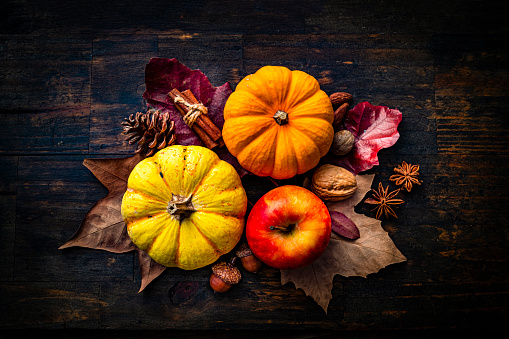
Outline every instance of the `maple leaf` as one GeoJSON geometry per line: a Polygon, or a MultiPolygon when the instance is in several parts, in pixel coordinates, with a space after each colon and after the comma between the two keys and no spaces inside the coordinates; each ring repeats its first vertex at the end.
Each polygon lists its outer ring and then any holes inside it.
{"type": "MultiPolygon", "coordinates": [[[[176,142],[181,145],[203,145],[201,140],[183,120],[182,116],[173,103],[172,99],[167,95],[171,90],[175,88],[181,92],[186,90],[190,90],[196,98],[200,102],[207,107],[209,117],[219,129],[223,129],[224,121],[223,113],[226,102],[232,91],[228,82],[218,87],[214,87],[206,75],[199,70],[192,70],[180,63],[177,59],[157,58],[152,58],[146,66],[145,71],[145,81],[146,89],[143,95],[149,109],[154,109],[164,112],[168,112],[172,121],[174,121],[175,125],[176,142]]],[[[233,165],[241,177],[249,173],[241,167],[236,158],[230,154],[226,147],[222,147],[214,150],[221,159],[233,165]]]]}
{"type": "Polygon", "coordinates": [[[367,102],[361,102],[346,114],[344,122],[345,128],[352,133],[355,139],[353,150],[344,156],[338,157],[334,157],[328,156],[328,162],[338,166],[346,168],[354,174],[357,174],[379,164],[377,153],[380,149],[389,147],[395,144],[399,138],[399,134],[397,128],[402,119],[402,113],[396,109],[390,109],[384,106],[374,106],[367,102]]]}
{"type": "Polygon", "coordinates": [[[149,256],[134,245],[128,235],[126,226],[121,215],[121,204],[123,195],[127,188],[127,181],[130,173],[137,163],[144,158],[139,154],[134,156],[114,159],[85,159],[83,163],[108,190],[108,194],[94,204],[85,217],[76,233],[58,249],[63,249],[75,246],[104,250],[115,253],[123,253],[135,250],[138,251],[142,281],[140,292],[154,279],[164,271],[165,267],[153,261],[149,256]]]}
{"type": "Polygon", "coordinates": [[[355,212],[354,208],[371,188],[374,175],[356,175],[358,189],[351,198],[328,205],[329,210],[340,212],[353,221],[358,228],[361,236],[355,240],[351,240],[332,234],[327,248],[320,258],[313,263],[301,269],[281,271],[281,283],[293,282],[296,288],[301,288],[307,295],[312,297],[327,313],[328,304],[332,297],[333,279],[336,274],[346,277],[355,276],[366,277],[389,265],[406,261],[405,257],[396,247],[385,230],[381,227],[381,221],[355,212]]]}

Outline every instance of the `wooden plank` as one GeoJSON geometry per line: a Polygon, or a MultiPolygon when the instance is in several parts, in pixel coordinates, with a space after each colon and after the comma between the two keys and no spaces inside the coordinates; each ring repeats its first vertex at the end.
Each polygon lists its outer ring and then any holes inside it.
{"type": "Polygon", "coordinates": [[[191,69],[199,69],[208,77],[214,87],[220,86],[228,81],[234,87],[241,79],[240,74],[243,64],[242,36],[222,34],[216,35],[187,32],[176,32],[172,34],[162,34],[158,35],[158,51],[160,56],[170,58],[175,58],[191,69]]]}
{"type": "Polygon", "coordinates": [[[53,110],[35,111],[4,111],[0,113],[0,118],[8,123],[0,125],[0,142],[1,146],[0,151],[1,154],[28,154],[45,153],[66,152],[78,154],[85,153],[89,140],[89,123],[90,105],[85,105],[53,110]]]}
{"type": "Polygon", "coordinates": [[[4,123],[0,127],[0,153],[71,152],[81,154],[88,144],[90,82],[91,40],[76,38],[59,38],[44,36],[1,36],[2,51],[0,72],[3,76],[0,91],[0,117],[4,123]]]}
{"type": "Polygon", "coordinates": [[[437,142],[439,151],[451,153],[482,153],[507,154],[509,147],[509,124],[504,114],[509,108],[509,80],[507,73],[509,62],[506,49],[500,45],[498,40],[493,37],[484,38],[472,35],[463,36],[458,39],[448,36],[435,36],[436,72],[437,130],[437,142]]]}
{"type": "Polygon", "coordinates": [[[21,108],[27,111],[40,111],[60,109],[69,109],[75,107],[82,107],[89,104],[90,90],[90,64],[92,57],[92,40],[84,38],[61,38],[41,35],[29,36],[11,36],[1,35],[0,40],[2,48],[0,71],[2,75],[2,85],[0,89],[0,106],[2,110],[16,111],[21,108]]]}
{"type": "Polygon", "coordinates": [[[377,34],[372,39],[364,37],[361,41],[368,45],[353,44],[349,36],[338,35],[335,40],[329,36],[317,37],[311,35],[289,36],[283,41],[274,36],[258,35],[244,37],[244,75],[252,73],[261,67],[268,64],[281,65],[307,72],[316,78],[325,92],[345,91],[351,93],[357,101],[378,99],[375,105],[384,100],[396,101],[400,104],[411,104],[430,108],[433,103],[434,95],[433,83],[434,79],[433,57],[429,50],[425,48],[430,42],[430,38],[425,36],[415,37],[406,45],[405,40],[389,35],[383,48],[375,46],[373,41],[381,39],[377,34]]]}
{"type": "Polygon", "coordinates": [[[3,258],[0,267],[0,281],[9,281],[13,280],[14,262],[15,227],[16,225],[16,198],[17,188],[18,166],[18,156],[0,156],[0,181],[0,231],[2,235],[2,243],[0,247],[0,256],[3,258]]]}
{"type": "Polygon", "coordinates": [[[0,298],[2,302],[2,327],[13,329],[62,329],[69,328],[90,329],[99,327],[101,310],[110,305],[100,300],[100,288],[99,283],[83,282],[74,283],[53,281],[47,282],[0,283],[0,298]]]}
{"type": "Polygon", "coordinates": [[[373,1],[363,1],[347,0],[339,3],[334,1],[324,4],[322,9],[318,13],[312,12],[306,14],[306,25],[316,33],[325,34],[338,34],[353,33],[374,34],[383,33],[424,34],[441,33],[458,35],[465,34],[493,34],[508,33],[508,28],[500,24],[503,20],[500,3],[494,2],[481,6],[475,1],[449,1],[445,3],[437,0],[409,4],[401,0],[392,1],[389,3],[373,1]]]}
{"type": "Polygon", "coordinates": [[[18,166],[18,156],[5,156],[1,155],[0,158],[0,176],[2,179],[0,182],[0,194],[7,195],[15,195],[17,186],[18,166]]]}
{"type": "Polygon", "coordinates": [[[90,153],[103,153],[130,154],[134,152],[135,146],[131,146],[126,142],[122,132],[121,122],[131,114],[145,110],[142,95],[144,91],[144,69],[150,58],[157,55],[157,36],[149,35],[113,35],[115,36],[102,37],[94,40],[94,58],[92,66],[92,104],[90,124],[90,153]]]}
{"type": "Polygon", "coordinates": [[[0,195],[0,215],[2,216],[0,224],[0,231],[2,234],[2,246],[0,246],[0,254],[2,258],[2,265],[0,265],[0,281],[10,281],[13,279],[14,265],[15,232],[16,220],[16,196],[6,196],[0,195]]]}
{"type": "Polygon", "coordinates": [[[106,279],[133,280],[133,267],[134,253],[118,254],[82,248],[57,249],[72,236],[79,227],[83,218],[95,202],[105,196],[108,191],[88,171],[82,164],[83,156],[40,156],[38,157],[21,157],[20,162],[19,180],[16,209],[16,234],[15,249],[16,265],[14,271],[15,281],[100,281],[106,279]]]}
{"type": "MultiPolygon", "coordinates": [[[[260,274],[251,274],[244,271],[243,281],[224,294],[215,293],[209,286],[210,268],[189,272],[165,272],[150,285],[147,290],[135,296],[124,286],[115,282],[103,282],[101,290],[105,303],[115,303],[116,307],[107,308],[101,316],[103,323],[112,328],[123,328],[128,326],[132,329],[147,329],[156,327],[170,330],[208,329],[212,330],[231,329],[256,329],[260,330],[285,328],[290,324],[298,325],[301,330],[320,327],[336,328],[340,325],[335,318],[325,318],[323,311],[311,298],[305,296],[303,292],[287,285],[283,288],[279,281],[279,271],[265,267],[260,274]],[[237,314],[235,320],[231,319],[231,314],[237,314]],[[195,275],[200,272],[200,278],[195,275]]],[[[333,313],[339,313],[336,308],[333,313]]]]}
{"type": "Polygon", "coordinates": [[[349,305],[345,313],[345,322],[361,329],[376,328],[398,328],[402,329],[419,328],[495,328],[500,321],[506,320],[507,308],[507,294],[504,290],[503,284],[454,284],[443,282],[428,282],[420,284],[392,285],[376,283],[352,279],[345,284],[345,303],[349,305]],[[369,295],[358,292],[363,290],[378,291],[369,295]],[[376,308],[382,298],[387,307],[376,308]],[[460,317],[451,317],[451,314],[460,314],[460,317]]]}

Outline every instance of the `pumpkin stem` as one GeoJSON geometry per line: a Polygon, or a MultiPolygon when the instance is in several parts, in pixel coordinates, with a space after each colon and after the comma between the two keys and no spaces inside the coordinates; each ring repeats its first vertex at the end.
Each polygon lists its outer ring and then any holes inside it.
{"type": "Polygon", "coordinates": [[[281,110],[278,110],[274,115],[273,117],[278,124],[280,125],[284,125],[288,123],[289,122],[288,113],[285,112],[281,110]]]}
{"type": "Polygon", "coordinates": [[[194,207],[191,202],[192,194],[185,198],[178,196],[174,195],[172,200],[168,203],[167,208],[167,212],[171,215],[177,216],[181,219],[187,217],[190,213],[195,211],[194,207]]]}

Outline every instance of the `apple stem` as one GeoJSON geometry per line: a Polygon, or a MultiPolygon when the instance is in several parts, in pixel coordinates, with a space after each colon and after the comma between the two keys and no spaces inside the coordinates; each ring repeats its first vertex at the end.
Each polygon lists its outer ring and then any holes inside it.
{"type": "Polygon", "coordinates": [[[270,226],[269,229],[272,230],[279,230],[284,232],[288,232],[292,230],[295,226],[295,224],[290,224],[286,226],[270,226]]]}

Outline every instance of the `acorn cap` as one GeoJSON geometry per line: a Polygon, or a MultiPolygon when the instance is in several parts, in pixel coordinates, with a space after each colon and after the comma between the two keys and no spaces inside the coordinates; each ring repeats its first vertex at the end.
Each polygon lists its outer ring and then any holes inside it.
{"type": "Polygon", "coordinates": [[[239,270],[234,266],[228,263],[224,262],[220,262],[212,266],[212,272],[222,280],[226,283],[231,284],[229,285],[237,284],[241,279],[241,274],[239,270]]]}
{"type": "Polygon", "coordinates": [[[239,248],[236,253],[237,257],[240,258],[246,257],[252,255],[254,255],[253,254],[247,243],[243,243],[239,248]]]}

